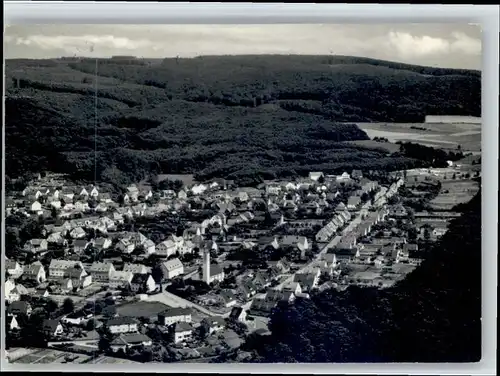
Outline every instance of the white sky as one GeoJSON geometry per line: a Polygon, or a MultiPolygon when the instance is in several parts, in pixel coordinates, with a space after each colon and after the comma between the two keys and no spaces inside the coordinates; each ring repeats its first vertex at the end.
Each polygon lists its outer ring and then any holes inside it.
{"type": "Polygon", "coordinates": [[[132,55],[140,57],[188,57],[208,55],[269,54],[355,55],[423,65],[456,68],[481,69],[481,31],[479,26],[464,24],[402,24],[334,24],[206,25],[71,25],[67,24],[51,25],[14,25],[6,27],[4,35],[4,57],[9,58],[47,58],[65,56],[93,56],[132,55]]]}

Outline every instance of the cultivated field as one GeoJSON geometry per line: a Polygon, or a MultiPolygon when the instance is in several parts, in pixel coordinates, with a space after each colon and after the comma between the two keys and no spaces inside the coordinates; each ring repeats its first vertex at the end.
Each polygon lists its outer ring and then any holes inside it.
{"type": "Polygon", "coordinates": [[[435,210],[451,210],[455,205],[465,203],[471,200],[474,195],[478,192],[480,188],[477,182],[470,180],[456,180],[454,181],[442,181],[442,187],[440,192],[437,197],[430,202],[431,208],[435,210]]]}
{"type": "MultiPolygon", "coordinates": [[[[463,151],[479,152],[481,149],[481,125],[460,123],[452,124],[400,123],[357,123],[358,127],[365,131],[370,138],[379,137],[387,138],[390,142],[394,143],[398,141],[411,142],[416,142],[430,146],[448,149],[455,149],[460,145],[463,151]]],[[[380,147],[384,143],[377,143],[372,146],[380,147]]]]}

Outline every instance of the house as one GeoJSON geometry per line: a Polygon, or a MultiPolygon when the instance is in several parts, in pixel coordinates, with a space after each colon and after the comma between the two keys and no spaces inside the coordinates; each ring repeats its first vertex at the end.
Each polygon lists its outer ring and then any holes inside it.
{"type": "Polygon", "coordinates": [[[72,288],[75,289],[81,289],[89,286],[92,282],[92,276],[82,269],[77,267],[75,269],[75,267],[67,270],[66,274],[71,281],[72,288]]]}
{"type": "Polygon", "coordinates": [[[146,293],[153,292],[156,288],[156,283],[151,274],[134,274],[132,279],[131,282],[131,290],[136,293],[140,293],[144,292],[146,293]]]}
{"type": "Polygon", "coordinates": [[[336,182],[341,183],[349,182],[351,179],[350,175],[346,172],[345,172],[340,175],[336,176],[336,182]]]}
{"type": "Polygon", "coordinates": [[[163,241],[157,245],[156,245],[155,249],[156,251],[156,255],[164,257],[168,257],[175,254],[177,251],[177,244],[172,240],[168,239],[168,240],[163,241]]]}
{"type": "Polygon", "coordinates": [[[239,284],[237,289],[240,294],[246,299],[250,298],[256,294],[258,289],[257,288],[251,280],[246,280],[239,284]]]}
{"type": "Polygon", "coordinates": [[[137,333],[131,334],[123,334],[119,336],[111,342],[110,347],[113,352],[117,352],[119,350],[127,351],[128,349],[140,347],[141,348],[148,347],[152,346],[152,339],[147,336],[148,335],[137,333]]]}
{"type": "Polygon", "coordinates": [[[117,317],[111,319],[107,321],[106,325],[109,330],[112,334],[123,333],[134,333],[138,331],[138,325],[136,321],[132,318],[128,317],[117,317]]]}
{"type": "Polygon", "coordinates": [[[130,200],[134,202],[138,201],[139,191],[136,185],[130,185],[126,190],[126,195],[130,200]]]}
{"type": "Polygon", "coordinates": [[[117,250],[118,250],[125,254],[129,254],[133,252],[136,249],[135,244],[128,239],[121,239],[117,244],[116,246],[117,250]]]}
{"type": "Polygon", "coordinates": [[[180,275],[184,274],[184,267],[182,263],[178,258],[176,258],[163,262],[160,266],[163,272],[166,279],[172,279],[180,275]]]}
{"type": "Polygon", "coordinates": [[[24,301],[14,301],[8,306],[7,311],[8,314],[16,316],[21,314],[24,315],[28,316],[30,315],[32,311],[32,307],[31,306],[28,302],[24,301]]]}
{"type": "Polygon", "coordinates": [[[6,319],[6,325],[7,331],[19,330],[20,328],[20,326],[15,316],[7,316],[6,319]]]}
{"type": "Polygon", "coordinates": [[[238,306],[239,307],[233,307],[230,313],[229,317],[230,319],[244,323],[246,322],[247,313],[246,312],[242,307],[238,306]]]}
{"type": "Polygon", "coordinates": [[[90,274],[94,277],[92,278],[97,282],[109,282],[111,273],[115,271],[115,269],[112,263],[107,262],[107,263],[98,262],[94,262],[91,266],[89,270],[90,274]]]}
{"type": "Polygon", "coordinates": [[[31,239],[24,245],[24,249],[29,252],[36,253],[38,253],[43,252],[48,250],[48,243],[46,239],[31,239]]]}
{"type": "Polygon", "coordinates": [[[232,292],[231,290],[223,290],[220,292],[220,296],[226,308],[228,308],[234,306],[237,302],[237,300],[235,296],[232,292]]]}
{"type": "Polygon", "coordinates": [[[25,265],[22,277],[28,279],[35,281],[39,283],[41,283],[45,282],[46,278],[46,272],[44,267],[40,262],[36,262],[26,267],[25,265]]]}
{"type": "Polygon", "coordinates": [[[360,254],[359,250],[356,248],[338,248],[340,249],[335,249],[335,255],[338,262],[343,263],[348,263],[353,261],[357,258],[359,258],[360,254]]]}
{"type": "MultiPolygon", "coordinates": [[[[297,282],[298,286],[294,284],[290,285],[290,289],[300,290],[299,294],[303,292],[308,292],[314,289],[318,286],[319,280],[319,271],[316,273],[299,273],[295,274],[293,282],[297,282]]],[[[283,290],[286,291],[294,291],[290,290],[283,290]]]]}
{"type": "Polygon", "coordinates": [[[290,291],[294,293],[294,295],[297,295],[302,293],[302,289],[300,283],[298,282],[290,282],[286,284],[285,284],[282,289],[284,291],[290,291]]]}
{"type": "Polygon", "coordinates": [[[40,202],[39,201],[35,201],[31,204],[30,208],[31,212],[36,213],[40,212],[42,210],[42,206],[40,202]]]}
{"type": "Polygon", "coordinates": [[[7,260],[5,263],[5,269],[8,275],[12,277],[12,278],[16,278],[20,277],[23,273],[23,266],[16,261],[14,260],[7,260]]]}
{"type": "Polygon", "coordinates": [[[5,282],[4,286],[5,296],[5,300],[9,302],[16,301],[17,301],[21,298],[15,288],[16,288],[16,286],[13,280],[9,279],[5,282]]]}
{"type": "Polygon", "coordinates": [[[47,242],[50,243],[54,244],[65,245],[67,244],[67,240],[64,237],[62,232],[52,232],[47,238],[47,242]]]}
{"type": "Polygon", "coordinates": [[[85,237],[86,236],[86,232],[85,231],[82,227],[75,227],[70,233],[70,237],[73,239],[81,239],[85,237]]]}
{"type": "Polygon", "coordinates": [[[69,278],[60,278],[58,279],[57,280],[58,286],[62,292],[67,294],[68,293],[74,290],[72,289],[74,288],[72,280],[69,278]]]}
{"type": "Polygon", "coordinates": [[[151,255],[151,254],[155,253],[155,245],[153,241],[149,239],[146,239],[142,245],[147,255],[151,255]]]}
{"type": "Polygon", "coordinates": [[[134,274],[148,274],[150,271],[150,269],[144,265],[140,264],[138,264],[126,263],[123,268],[123,271],[126,272],[130,272],[134,274]]]}
{"type": "Polygon", "coordinates": [[[174,324],[173,331],[173,337],[174,341],[176,344],[188,341],[192,338],[193,332],[193,328],[189,323],[183,322],[179,322],[174,324]]]}
{"type": "Polygon", "coordinates": [[[89,204],[87,202],[81,201],[76,201],[74,205],[74,209],[77,211],[81,212],[85,212],[90,210],[89,204]]]}
{"type": "Polygon", "coordinates": [[[79,254],[84,252],[91,244],[90,242],[84,239],[77,239],[73,241],[73,248],[74,252],[79,254]]]}
{"type": "Polygon", "coordinates": [[[63,327],[59,321],[57,320],[46,319],[43,323],[43,330],[45,334],[51,337],[55,337],[61,335],[64,331],[63,327]]]}
{"type": "Polygon", "coordinates": [[[192,323],[192,312],[190,308],[173,307],[175,308],[170,308],[158,314],[158,321],[160,325],[170,326],[171,325],[179,322],[192,323]]]}
{"type": "Polygon", "coordinates": [[[112,203],[113,201],[110,194],[106,192],[102,193],[98,196],[100,202],[103,203],[112,203]]]}
{"type": "Polygon", "coordinates": [[[226,324],[224,318],[223,318],[219,316],[210,316],[212,317],[205,318],[201,321],[201,325],[206,331],[209,334],[220,331],[220,330],[225,329],[224,328],[226,324]]]}
{"type": "Polygon", "coordinates": [[[110,272],[109,277],[109,286],[112,288],[126,288],[131,286],[131,284],[134,274],[129,272],[119,271],[114,270],[110,272]]]}
{"type": "Polygon", "coordinates": [[[55,278],[59,278],[67,276],[68,269],[73,268],[78,268],[83,270],[83,264],[79,261],[52,259],[49,266],[49,277],[55,278]]]}
{"type": "Polygon", "coordinates": [[[93,247],[98,250],[104,250],[109,248],[112,244],[112,243],[111,239],[102,237],[93,240],[93,247]]]}
{"type": "Polygon", "coordinates": [[[321,172],[310,172],[309,175],[309,179],[310,179],[317,182],[318,181],[322,178],[324,178],[324,174],[321,172]]]}

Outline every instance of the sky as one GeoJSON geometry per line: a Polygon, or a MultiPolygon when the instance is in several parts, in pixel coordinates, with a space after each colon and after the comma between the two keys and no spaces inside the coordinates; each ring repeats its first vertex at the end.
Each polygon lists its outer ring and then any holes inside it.
{"type": "Polygon", "coordinates": [[[115,55],[130,55],[149,58],[180,57],[191,57],[205,55],[279,54],[332,55],[348,55],[368,57],[414,64],[450,68],[481,69],[481,30],[478,25],[445,23],[437,24],[399,24],[294,24],[240,25],[84,25],[71,24],[45,25],[6,25],[4,36],[4,57],[9,58],[51,58],[65,56],[109,57],[115,55]]]}

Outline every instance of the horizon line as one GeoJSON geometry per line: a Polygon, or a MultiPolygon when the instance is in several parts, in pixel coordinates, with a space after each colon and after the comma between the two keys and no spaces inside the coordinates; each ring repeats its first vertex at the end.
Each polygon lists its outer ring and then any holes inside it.
{"type": "Polygon", "coordinates": [[[42,58],[31,58],[19,57],[5,58],[5,61],[14,60],[47,60],[80,59],[93,59],[110,60],[114,58],[145,60],[183,59],[188,60],[203,58],[245,57],[256,56],[265,56],[316,57],[340,57],[365,59],[369,61],[374,61],[399,64],[409,66],[426,68],[441,69],[459,71],[482,72],[482,69],[460,68],[442,67],[444,66],[415,64],[394,60],[379,59],[360,55],[343,55],[321,54],[306,54],[278,53],[262,53],[240,54],[213,54],[207,55],[179,56],[149,57],[145,56],[125,55],[92,56],[81,55],[67,56],[62,55],[42,58]]]}

